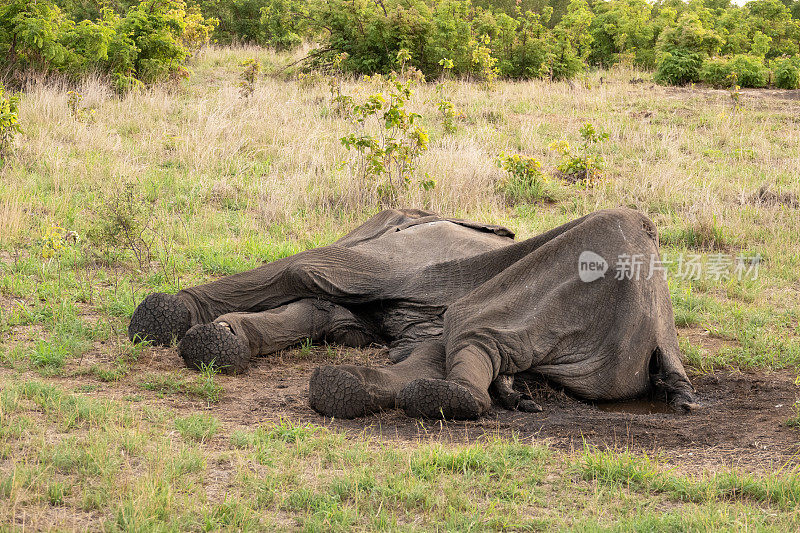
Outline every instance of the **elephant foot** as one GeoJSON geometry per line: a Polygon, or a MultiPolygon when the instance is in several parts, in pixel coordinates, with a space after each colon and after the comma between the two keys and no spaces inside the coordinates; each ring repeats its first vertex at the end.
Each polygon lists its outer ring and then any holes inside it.
{"type": "Polygon", "coordinates": [[[398,404],[409,417],[418,418],[467,420],[479,418],[483,411],[478,401],[467,388],[455,382],[438,379],[418,379],[405,386],[398,395],[398,404]]]}
{"type": "Polygon", "coordinates": [[[678,393],[669,399],[669,405],[677,411],[687,413],[695,412],[701,410],[702,406],[699,402],[694,394],[688,393],[678,393]]]}
{"type": "Polygon", "coordinates": [[[513,388],[513,384],[515,378],[513,374],[507,374],[503,375],[499,375],[491,385],[491,389],[495,395],[498,401],[505,409],[526,412],[541,412],[542,408],[527,394],[520,393],[513,388]]]}
{"type": "Polygon", "coordinates": [[[234,374],[244,372],[249,364],[250,350],[245,340],[235,334],[227,324],[213,322],[194,326],[190,329],[178,345],[179,354],[189,368],[201,369],[211,366],[226,374],[234,374]]]}
{"type": "Polygon", "coordinates": [[[325,366],[316,368],[310,379],[309,386],[309,403],[314,410],[325,416],[339,418],[350,419],[366,415],[373,410],[371,398],[362,380],[346,370],[333,366],[325,366]]]}
{"type": "Polygon", "coordinates": [[[191,326],[191,319],[189,311],[185,304],[175,295],[160,293],[153,293],[146,297],[136,308],[131,319],[128,330],[128,337],[133,342],[149,341],[158,346],[169,346],[173,342],[182,338],[191,326]]]}

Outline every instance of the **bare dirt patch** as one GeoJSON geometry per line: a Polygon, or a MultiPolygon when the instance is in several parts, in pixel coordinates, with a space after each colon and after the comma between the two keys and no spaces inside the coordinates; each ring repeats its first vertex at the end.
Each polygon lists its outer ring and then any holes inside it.
{"type": "MultiPolygon", "coordinates": [[[[535,379],[518,383],[520,387],[528,387],[544,410],[540,413],[512,412],[496,407],[480,420],[465,422],[422,421],[408,418],[400,410],[386,411],[355,420],[333,420],[318,415],[308,405],[308,378],[315,367],[321,364],[349,362],[379,366],[388,363],[382,350],[341,350],[332,354],[321,348],[304,356],[297,350],[255,360],[245,375],[216,377],[225,390],[220,402],[212,406],[185,396],[173,395],[163,399],[173,408],[191,410],[203,409],[217,417],[228,427],[251,427],[263,422],[285,419],[297,422],[308,422],[354,433],[365,432],[372,437],[399,441],[436,440],[466,442],[497,436],[544,440],[558,449],[580,449],[585,445],[655,453],[690,470],[731,466],[753,471],[762,471],[800,462],[800,430],[785,426],[784,422],[793,414],[792,407],[799,392],[793,372],[755,373],[721,372],[691,376],[704,408],[692,413],[617,411],[578,400],[535,379]]],[[[173,350],[159,350],[141,365],[151,371],[183,366],[173,350]]]]}
{"type": "Polygon", "coordinates": [[[724,348],[728,348],[737,346],[738,342],[713,335],[706,329],[696,326],[691,326],[684,328],[679,328],[678,333],[679,337],[688,339],[690,343],[697,346],[701,346],[710,353],[715,355],[724,348]]]}
{"type": "Polygon", "coordinates": [[[405,442],[436,440],[447,442],[473,442],[484,438],[516,436],[521,439],[543,441],[555,448],[568,451],[582,449],[585,445],[655,454],[683,470],[691,471],[729,467],[758,472],[800,465],[800,429],[783,425],[793,414],[793,405],[800,393],[793,371],[762,373],[725,371],[691,376],[703,406],[701,410],[687,414],[661,409],[623,408],[619,410],[579,400],[534,378],[518,381],[518,387],[528,388],[544,410],[540,413],[512,412],[496,407],[478,421],[456,422],[424,421],[408,418],[399,410],[385,411],[355,420],[334,420],[319,415],[308,406],[308,378],[318,365],[350,363],[377,366],[389,364],[383,349],[362,350],[314,348],[310,351],[292,350],[268,357],[255,359],[246,373],[238,376],[219,375],[215,379],[224,389],[221,401],[211,404],[186,394],[161,394],[141,388],[139,383],[145,374],[174,372],[185,367],[174,349],[151,348],[145,351],[122,382],[101,384],[90,375],[78,375],[68,378],[54,378],[64,385],[87,391],[87,395],[113,398],[121,401],[135,395],[139,402],[173,409],[182,413],[202,411],[218,418],[226,429],[251,428],[264,422],[284,420],[325,426],[355,435],[365,433],[372,438],[405,442]]]}

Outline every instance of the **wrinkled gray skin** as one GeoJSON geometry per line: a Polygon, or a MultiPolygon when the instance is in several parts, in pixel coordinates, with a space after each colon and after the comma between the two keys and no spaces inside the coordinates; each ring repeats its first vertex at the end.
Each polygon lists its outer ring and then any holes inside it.
{"type": "Polygon", "coordinates": [[[540,407],[512,388],[515,373],[534,371],[588,400],[619,400],[653,393],[686,410],[696,407],[695,393],[682,367],[669,294],[662,275],[648,273],[649,257],[658,253],[655,227],[644,215],[624,208],[597,212],[522,242],[514,242],[512,232],[502,227],[441,218],[432,213],[415,210],[385,210],[333,245],[308,251],[171,296],[154,295],[140,305],[131,321],[130,337],[159,339],[170,333],[182,339],[178,350],[190,366],[221,362],[231,371],[244,371],[251,356],[271,354],[308,338],[354,346],[385,342],[394,365],[384,368],[346,366],[317,368],[311,379],[309,390],[311,407],[328,416],[356,417],[378,409],[400,407],[413,417],[475,418],[489,410],[492,396],[505,408],[535,411],[540,407]],[[589,283],[579,280],[578,256],[587,249],[607,259],[607,275],[589,283]],[[620,256],[641,254],[645,263],[638,279],[616,279],[615,272],[620,256]],[[164,312],[189,318],[169,324],[160,318],[164,312]]]}

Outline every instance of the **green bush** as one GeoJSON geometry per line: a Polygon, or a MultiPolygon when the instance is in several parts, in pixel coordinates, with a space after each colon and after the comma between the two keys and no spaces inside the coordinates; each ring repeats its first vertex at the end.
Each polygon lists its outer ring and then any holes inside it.
{"type": "Polygon", "coordinates": [[[546,176],[541,171],[541,163],[532,157],[516,154],[507,154],[501,151],[496,160],[497,166],[506,172],[506,177],[497,183],[496,189],[504,198],[507,203],[511,205],[522,202],[533,202],[541,200],[548,201],[556,201],[546,176]]]}
{"type": "Polygon", "coordinates": [[[749,55],[740,54],[729,58],[715,58],[707,59],[703,64],[700,74],[700,81],[716,87],[723,87],[738,85],[742,87],[759,88],[766,87],[769,80],[769,71],[764,64],[762,58],[749,55]]]}
{"type": "Polygon", "coordinates": [[[19,98],[16,96],[10,96],[6,95],[4,86],[0,83],[0,162],[4,160],[4,155],[8,152],[13,142],[15,135],[21,131],[18,121],[18,108],[19,98]]]}
{"type": "Polygon", "coordinates": [[[677,49],[673,51],[664,53],[660,58],[657,64],[657,69],[654,78],[657,83],[668,85],[684,85],[689,83],[698,81],[702,62],[700,54],[684,49],[677,49]]]}
{"type": "Polygon", "coordinates": [[[263,32],[263,44],[271,46],[278,50],[286,50],[294,48],[302,43],[303,35],[308,32],[306,21],[308,17],[307,3],[301,0],[268,0],[267,5],[261,8],[260,24],[263,32]]]}
{"type": "Polygon", "coordinates": [[[243,43],[265,44],[262,22],[262,8],[266,6],[268,2],[264,0],[192,0],[200,9],[204,16],[215,19],[218,23],[214,36],[219,43],[229,44],[237,42],[243,43]]]}
{"type": "Polygon", "coordinates": [[[700,73],[700,80],[703,82],[715,87],[727,87],[736,84],[736,80],[733,76],[733,72],[732,63],[729,58],[711,58],[704,61],[700,73]]]}
{"type": "Polygon", "coordinates": [[[136,86],[141,82],[149,83],[166,79],[176,74],[185,75],[185,62],[191,50],[207,41],[215,23],[204,19],[197,11],[187,10],[184,0],[144,0],[121,17],[109,8],[101,9],[101,17],[95,21],[83,20],[77,23],[70,19],[52,0],[10,0],[0,6],[0,48],[9,51],[0,55],[0,69],[22,72],[31,71],[46,73],[60,72],[76,78],[88,72],[97,71],[108,73],[115,87],[123,91],[136,86]]]}
{"type": "MultiPolygon", "coordinates": [[[[544,27],[550,13],[517,12],[515,16],[472,7],[469,0],[445,0],[429,4],[421,0],[387,0],[382,3],[351,2],[344,0],[332,0],[312,10],[313,25],[327,34],[315,56],[321,64],[345,53],[347,58],[341,65],[343,70],[363,74],[386,73],[399,70],[398,51],[407,49],[412,57],[407,66],[416,68],[428,79],[443,75],[442,59],[452,61],[451,71],[454,75],[469,76],[491,85],[493,77],[533,78],[549,74],[557,78],[567,78],[584,67],[569,28],[562,28],[559,39],[553,39],[553,31],[544,27]]],[[[581,16],[586,14],[579,10],[575,27],[580,28],[581,16]]]]}
{"type": "MultiPolygon", "coordinates": [[[[343,71],[369,75],[402,70],[397,53],[406,49],[412,58],[404,68],[418,70],[429,80],[443,75],[442,59],[452,60],[452,74],[482,81],[490,88],[494,77],[569,79],[592,65],[608,66],[621,62],[648,69],[656,68],[656,81],[677,86],[703,79],[714,85],[727,85],[726,77],[735,73],[739,86],[763,87],[768,82],[764,61],[800,56],[800,22],[780,0],[755,0],[743,6],[721,2],[650,2],[643,0],[553,0],[512,2],[507,0],[109,0],[0,0],[0,75],[13,71],[62,72],[76,77],[90,71],[106,72],[117,89],[124,92],[142,84],[186,75],[186,58],[212,37],[223,43],[253,43],[281,50],[292,49],[307,38],[320,44],[304,67],[328,69],[339,57],[347,57],[338,67],[343,71]],[[709,60],[719,54],[730,60],[709,60]]],[[[775,74],[778,87],[793,86],[794,64],[779,62],[775,74]]]]}
{"type": "Polygon", "coordinates": [[[773,78],[775,86],[782,89],[800,89],[800,57],[782,58],[773,60],[771,64],[774,76],[773,78]]]}
{"type": "Polygon", "coordinates": [[[598,144],[609,138],[608,133],[597,131],[592,123],[586,123],[579,128],[581,142],[577,148],[573,147],[565,140],[553,142],[550,147],[563,157],[557,167],[561,177],[573,182],[582,182],[590,186],[602,177],[601,172],[604,167],[604,159],[597,149],[598,144]]]}
{"type": "Polygon", "coordinates": [[[769,71],[764,64],[763,59],[756,56],[741,54],[733,57],[731,64],[733,73],[736,77],[736,83],[742,87],[759,88],[767,87],[769,80],[769,71]]]}
{"type": "MultiPolygon", "coordinates": [[[[353,149],[357,154],[356,173],[367,188],[375,191],[379,205],[395,206],[401,193],[415,184],[413,178],[419,158],[428,148],[429,137],[426,129],[419,125],[421,115],[407,110],[406,105],[412,95],[411,80],[402,82],[392,75],[387,82],[388,90],[386,95],[382,92],[372,94],[361,104],[355,105],[352,99],[348,115],[354,117],[359,130],[340,138],[341,143],[349,150],[353,149]]],[[[421,189],[428,190],[435,186],[435,182],[427,175],[417,183],[421,189]]]]}

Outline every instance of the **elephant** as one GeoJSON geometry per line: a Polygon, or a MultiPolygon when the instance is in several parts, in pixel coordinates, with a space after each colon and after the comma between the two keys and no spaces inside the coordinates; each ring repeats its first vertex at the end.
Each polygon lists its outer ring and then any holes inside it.
{"type": "Polygon", "coordinates": [[[636,210],[620,208],[596,211],[521,242],[505,227],[443,217],[428,211],[409,209],[383,210],[335,243],[282,258],[257,268],[171,294],[152,293],[135,309],[128,331],[131,340],[145,340],[165,346],[177,340],[179,353],[189,367],[215,366],[228,373],[244,373],[252,356],[268,355],[308,339],[357,347],[385,343],[392,365],[380,368],[350,365],[318,367],[309,379],[309,403],[317,412],[330,417],[354,418],[382,409],[402,408],[411,417],[458,419],[474,419],[488,412],[494,398],[503,408],[534,412],[542,408],[513,387],[515,374],[534,373],[588,401],[611,401],[653,395],[667,401],[677,411],[691,411],[700,405],[683,366],[666,278],[654,268],[631,270],[630,265],[650,267],[658,256],[658,238],[655,224],[636,210]]]}

